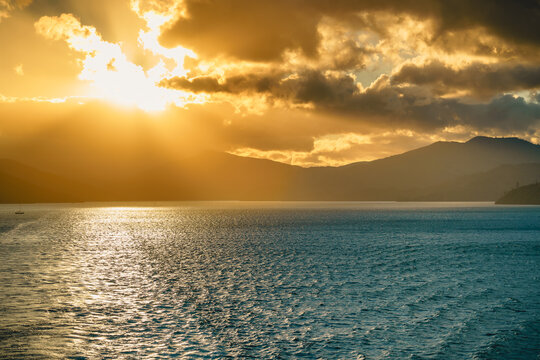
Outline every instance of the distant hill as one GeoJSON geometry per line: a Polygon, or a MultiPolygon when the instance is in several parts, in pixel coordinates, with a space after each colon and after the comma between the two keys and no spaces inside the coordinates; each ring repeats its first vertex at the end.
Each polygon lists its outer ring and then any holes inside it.
{"type": "Polygon", "coordinates": [[[510,204],[533,205],[540,205],[540,184],[538,183],[522,186],[512,190],[496,201],[496,204],[510,204]]]}
{"type": "Polygon", "coordinates": [[[388,184],[394,184],[398,175],[402,186],[414,187],[416,183],[424,186],[428,183],[438,183],[453,177],[489,170],[501,165],[510,164],[535,163],[540,162],[540,146],[515,138],[496,138],[476,137],[465,143],[453,142],[437,142],[431,145],[391,157],[366,163],[355,164],[345,167],[350,175],[356,171],[368,170],[370,177],[379,179],[388,184]]]}
{"type": "MultiPolygon", "coordinates": [[[[320,197],[330,200],[440,200],[444,198],[439,190],[452,188],[455,182],[464,183],[465,177],[484,173],[503,165],[540,164],[540,146],[515,138],[496,138],[476,137],[465,143],[453,142],[439,142],[401,154],[378,160],[352,164],[336,168],[315,168],[307,169],[307,179],[302,179],[301,184],[315,184],[313,193],[308,197],[320,197]],[[321,188],[325,189],[323,194],[318,193],[321,188]]],[[[471,190],[453,187],[452,200],[476,200],[477,196],[471,196],[471,190]]],[[[519,182],[522,169],[508,167],[500,170],[499,176],[516,178],[519,182]]],[[[507,188],[503,188],[482,199],[493,201],[507,188]]],[[[540,171],[532,166],[533,175],[527,174],[527,179],[531,176],[540,178],[540,171]]],[[[304,185],[303,193],[309,191],[304,185]]]]}
{"type": "Polygon", "coordinates": [[[516,186],[516,183],[532,183],[540,179],[540,163],[527,163],[529,164],[507,165],[502,165],[488,171],[475,173],[468,175],[462,176],[426,189],[417,194],[413,194],[406,200],[427,201],[461,201],[465,199],[468,201],[492,201],[499,198],[503,194],[516,186]]]}
{"type": "Polygon", "coordinates": [[[12,160],[0,159],[0,201],[2,203],[17,203],[40,202],[73,202],[82,201],[90,196],[94,196],[95,191],[88,185],[84,185],[75,181],[71,180],[21,164],[12,160]]]}
{"type": "Polygon", "coordinates": [[[303,168],[267,160],[242,157],[219,152],[201,152],[188,156],[166,157],[150,151],[132,156],[129,161],[125,161],[118,152],[104,152],[107,156],[87,158],[62,157],[63,154],[46,153],[52,167],[41,170],[19,163],[23,161],[29,165],[44,163],[32,158],[0,161],[0,202],[124,201],[135,200],[387,200],[424,201],[494,201],[517,183],[533,182],[540,178],[540,146],[515,138],[498,138],[476,137],[466,142],[440,142],[395,156],[369,162],[355,163],[339,167],[323,167],[303,168]]]}

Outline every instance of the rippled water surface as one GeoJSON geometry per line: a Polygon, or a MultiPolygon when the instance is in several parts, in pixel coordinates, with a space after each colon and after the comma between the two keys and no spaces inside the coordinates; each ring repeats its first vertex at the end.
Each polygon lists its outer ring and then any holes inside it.
{"type": "Polygon", "coordinates": [[[165,204],[119,207],[114,204],[80,205],[25,205],[25,215],[14,215],[14,206],[0,205],[0,357],[21,359],[78,358],[189,358],[458,359],[540,359],[540,207],[499,207],[483,204],[254,203],[201,203],[197,204],[165,204]]]}

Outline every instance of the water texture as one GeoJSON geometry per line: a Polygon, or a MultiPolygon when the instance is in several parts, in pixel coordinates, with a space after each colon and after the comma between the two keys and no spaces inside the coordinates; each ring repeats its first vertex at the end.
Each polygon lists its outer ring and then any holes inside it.
{"type": "Polygon", "coordinates": [[[120,207],[109,204],[24,206],[25,215],[14,215],[14,206],[0,205],[0,358],[31,359],[231,358],[290,359],[540,359],[540,207],[501,207],[483,204],[245,203],[179,203],[120,207]]]}

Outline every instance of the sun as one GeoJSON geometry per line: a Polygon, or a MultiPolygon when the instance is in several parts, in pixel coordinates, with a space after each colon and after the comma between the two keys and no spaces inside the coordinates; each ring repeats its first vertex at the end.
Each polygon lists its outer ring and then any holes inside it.
{"type": "Polygon", "coordinates": [[[95,27],[82,25],[79,20],[71,14],[64,14],[55,17],[43,16],[35,25],[36,31],[47,38],[57,40],[64,40],[71,49],[84,55],[80,62],[82,69],[78,78],[89,83],[89,89],[85,96],[102,99],[115,104],[127,107],[136,107],[149,112],[162,111],[172,104],[182,107],[189,103],[199,103],[204,102],[204,96],[179,90],[166,88],[159,86],[160,81],[167,78],[187,75],[183,65],[185,57],[198,57],[193,51],[179,46],[172,49],[164,48],[159,44],[158,39],[160,26],[167,21],[167,17],[150,12],[143,15],[148,25],[148,30],[141,30],[139,34],[139,46],[161,59],[156,65],[149,69],[145,69],[131,61],[122,50],[121,44],[105,41],[95,27]],[[168,69],[165,65],[164,59],[170,59],[176,64],[172,69],[168,69]]]}
{"type": "Polygon", "coordinates": [[[152,112],[165,110],[168,105],[172,103],[183,105],[182,99],[185,99],[189,94],[165,88],[158,86],[156,81],[139,66],[132,64],[123,57],[117,58],[106,54],[102,54],[106,61],[110,59],[105,69],[101,64],[94,64],[94,62],[99,62],[103,60],[93,57],[86,59],[85,67],[83,71],[80,75],[80,79],[90,81],[90,96],[99,98],[126,107],[136,107],[146,111],[152,112]]]}

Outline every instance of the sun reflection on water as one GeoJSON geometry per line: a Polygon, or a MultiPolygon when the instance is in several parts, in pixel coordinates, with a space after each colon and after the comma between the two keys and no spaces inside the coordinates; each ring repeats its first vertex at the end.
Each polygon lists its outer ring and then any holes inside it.
{"type": "Polygon", "coordinates": [[[431,210],[383,204],[325,208],[298,203],[297,207],[253,204],[208,206],[116,207],[29,207],[23,219],[0,209],[0,357],[15,358],[145,358],[174,357],[241,358],[291,358],[305,356],[316,358],[371,358],[398,357],[413,350],[421,358],[437,352],[447,359],[458,353],[471,358],[485,350],[486,340],[510,348],[527,348],[527,339],[534,338],[533,322],[540,318],[540,293],[534,290],[539,260],[531,230],[538,227],[528,209],[496,211],[491,207],[441,207],[431,210]],[[486,332],[506,335],[486,338],[486,332]]]}

